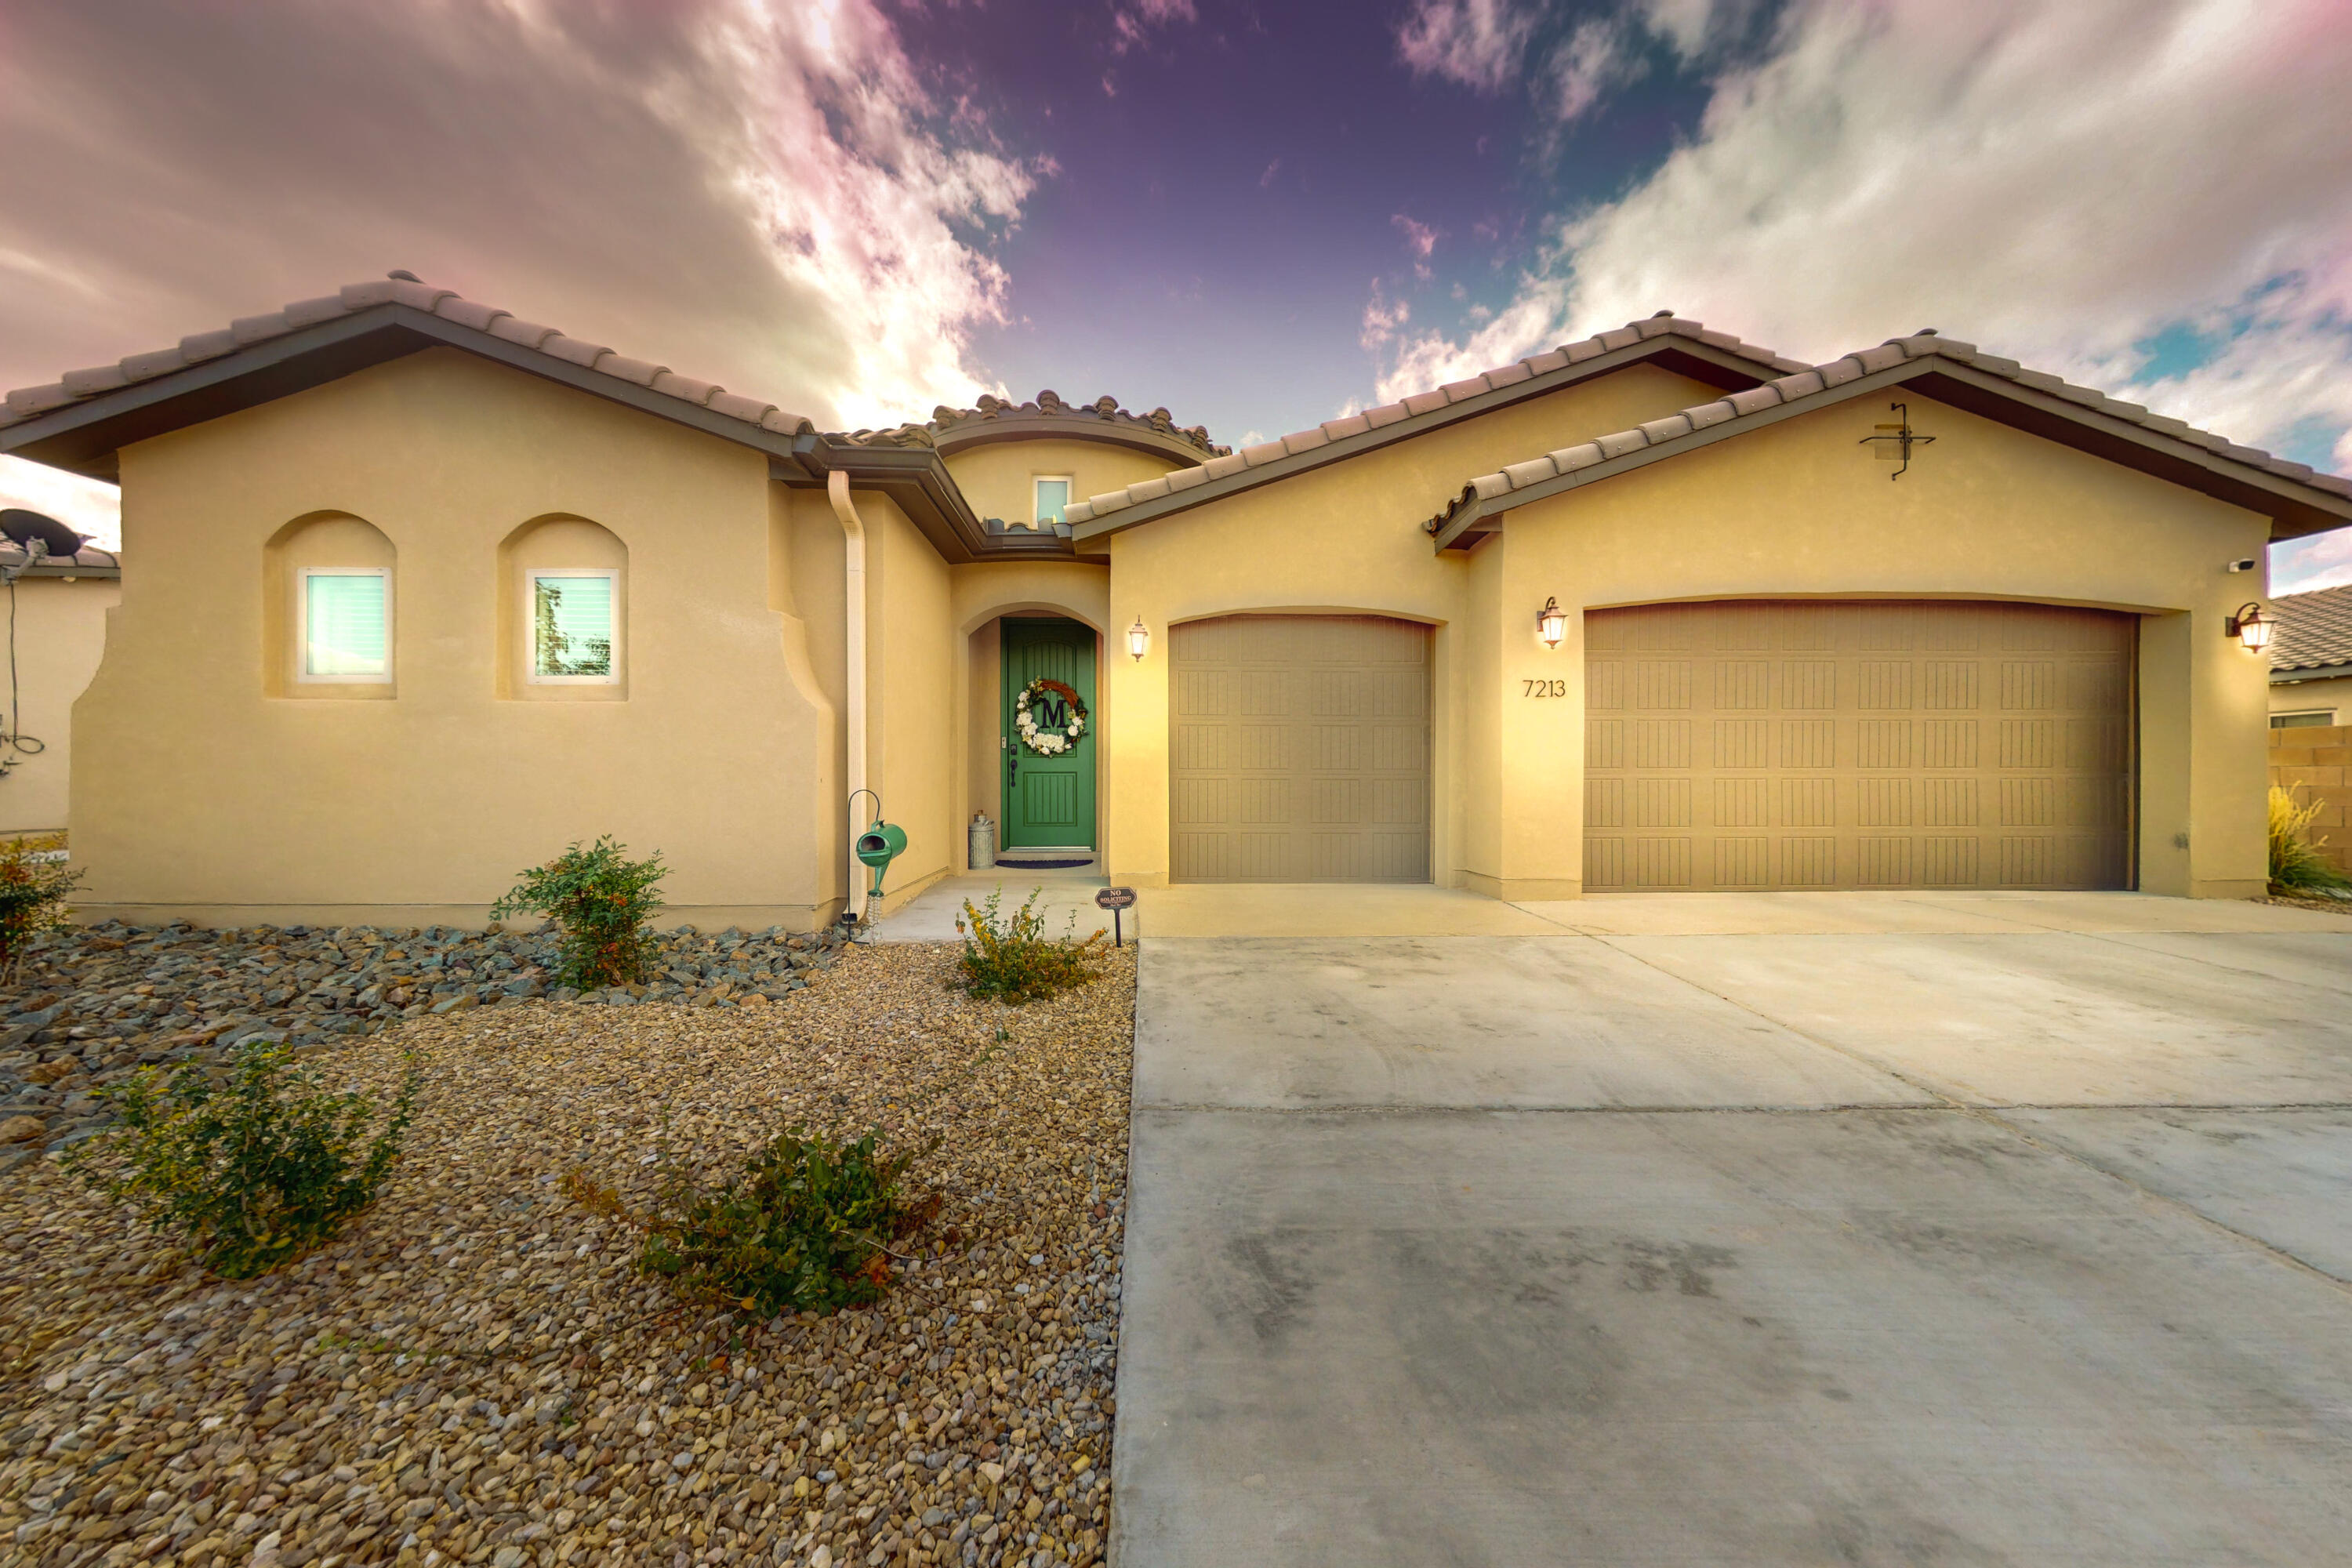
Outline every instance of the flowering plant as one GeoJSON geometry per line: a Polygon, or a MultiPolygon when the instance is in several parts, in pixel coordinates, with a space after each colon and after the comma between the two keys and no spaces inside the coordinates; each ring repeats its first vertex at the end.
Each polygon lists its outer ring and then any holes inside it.
{"type": "Polygon", "coordinates": [[[1015,700],[1015,721],[1022,744],[1040,755],[1057,755],[1071,751],[1086,729],[1088,714],[1082,700],[1072,686],[1043,677],[1025,685],[1015,700]],[[1045,710],[1047,717],[1061,721],[1041,725],[1038,710],[1045,710]]]}

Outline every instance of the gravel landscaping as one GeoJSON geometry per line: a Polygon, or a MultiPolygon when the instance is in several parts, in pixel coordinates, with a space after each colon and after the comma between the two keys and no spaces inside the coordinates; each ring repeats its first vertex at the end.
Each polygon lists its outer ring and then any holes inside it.
{"type": "Polygon", "coordinates": [[[12,984],[0,988],[0,1171],[43,1147],[85,1136],[109,1118],[92,1091],[146,1064],[218,1060],[243,1038],[268,1038],[307,1047],[346,1034],[375,1032],[411,1018],[518,1004],[543,996],[620,1005],[653,1000],[730,1007],[756,994],[773,1001],[799,988],[838,951],[839,931],[699,934],[688,927],[660,933],[657,980],[587,994],[549,985],[556,951],[551,934],[300,927],[218,931],[190,927],[131,928],[112,922],[37,936],[12,984]]]}
{"type": "MultiPolygon", "coordinates": [[[[600,1007],[541,999],[414,1018],[324,1054],[330,1080],[389,1092],[409,1051],[426,1072],[416,1121],[384,1198],[332,1244],[265,1279],[233,1284],[207,1279],[43,1157],[26,1161],[0,1191],[0,1563],[142,1563],[292,1568],[348,1563],[1035,1564],[1098,1563],[1107,1542],[1134,979],[1132,950],[1108,956],[1100,980],[1053,1001],[1017,1007],[974,1002],[948,987],[953,945],[853,947],[800,988],[730,1005],[600,1007]],[[924,1152],[910,1183],[943,1200],[930,1225],[901,1242],[891,1292],[873,1309],[758,1323],[677,1300],[634,1272],[634,1237],[560,1195],[563,1173],[583,1169],[640,1204],[653,1192],[660,1151],[715,1179],[783,1125],[853,1135],[874,1124],[924,1152]]],[[[188,932],[167,943],[112,932],[152,965],[161,951],[232,971],[188,932]]],[[[400,940],[373,967],[480,948],[400,940]]],[[[89,1039],[121,1056],[141,1037],[108,1018],[89,1039]]],[[[109,995],[120,973],[73,994],[109,995]]]]}

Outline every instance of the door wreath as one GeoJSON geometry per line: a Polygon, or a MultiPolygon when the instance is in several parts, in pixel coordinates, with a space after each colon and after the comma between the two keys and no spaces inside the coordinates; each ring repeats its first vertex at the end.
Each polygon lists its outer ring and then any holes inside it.
{"type": "Polygon", "coordinates": [[[1049,756],[1066,752],[1075,745],[1086,728],[1088,712],[1076,690],[1065,682],[1041,678],[1023,688],[1016,700],[1015,719],[1022,744],[1036,753],[1049,756]],[[1041,724],[1033,708],[1045,708],[1047,719],[1055,718],[1053,707],[1062,707],[1062,722],[1041,724]]]}

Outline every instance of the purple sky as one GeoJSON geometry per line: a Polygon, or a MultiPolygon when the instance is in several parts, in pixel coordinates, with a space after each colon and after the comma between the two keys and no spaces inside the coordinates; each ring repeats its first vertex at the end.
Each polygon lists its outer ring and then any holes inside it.
{"type": "MultiPolygon", "coordinates": [[[[362,5],[304,0],[0,0],[0,385],[28,385],[400,266],[471,296],[847,426],[909,417],[987,390],[1160,405],[1235,444],[1295,429],[1665,307],[1813,360],[1927,325],[2340,473],[2352,469],[2352,16],[2343,0],[1365,0],[1346,5],[1160,0],[1016,5],[1002,0],[457,0],[362,5]]],[[[110,493],[0,462],[0,495],[110,534],[110,493]]],[[[2278,552],[2278,589],[2352,580],[2352,534],[2278,552]]]]}

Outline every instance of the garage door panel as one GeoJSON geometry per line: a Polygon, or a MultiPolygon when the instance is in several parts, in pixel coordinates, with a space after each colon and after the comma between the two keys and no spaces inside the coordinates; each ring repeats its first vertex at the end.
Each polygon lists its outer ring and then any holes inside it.
{"type": "Polygon", "coordinates": [[[1590,889],[2096,888],[2126,885],[2132,811],[2130,695],[2136,621],[2130,616],[2057,607],[1949,602],[1757,602],[1597,611],[1587,616],[1586,882],[1590,889]]]}
{"type": "Polygon", "coordinates": [[[1291,881],[1427,880],[1429,876],[1429,635],[1412,623],[1350,616],[1239,616],[1179,625],[1171,630],[1171,677],[1178,704],[1171,719],[1171,876],[1178,880],[1291,881]]]}

